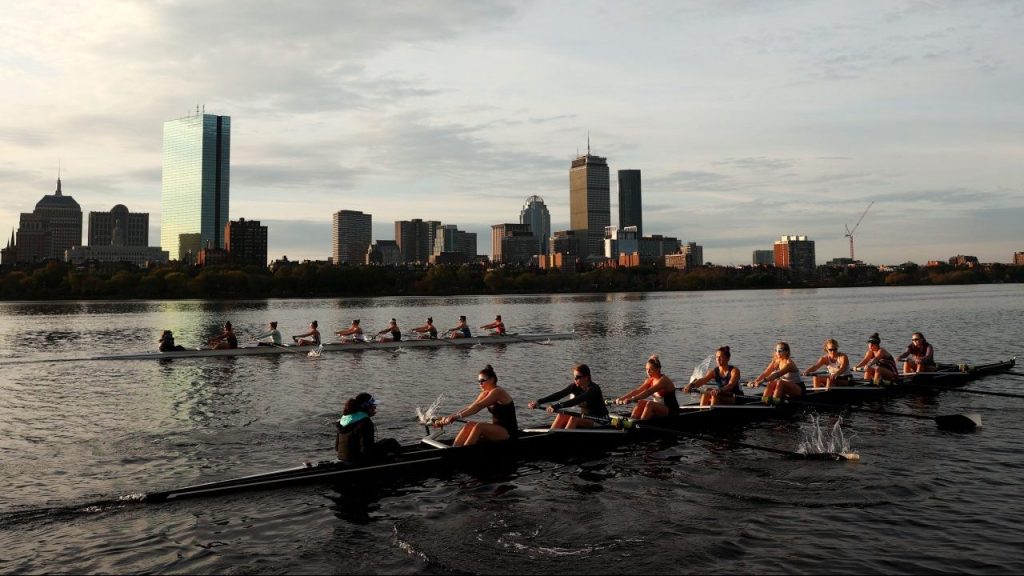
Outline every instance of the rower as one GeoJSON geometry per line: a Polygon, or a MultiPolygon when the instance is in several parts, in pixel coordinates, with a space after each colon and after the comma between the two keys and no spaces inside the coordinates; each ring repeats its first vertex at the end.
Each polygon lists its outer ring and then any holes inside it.
{"type": "Polygon", "coordinates": [[[428,317],[424,325],[412,329],[413,332],[420,334],[419,339],[437,339],[438,332],[435,326],[434,327],[432,317],[428,317]]]}
{"type": "Polygon", "coordinates": [[[335,424],[337,432],[335,444],[338,460],[351,464],[360,464],[390,460],[402,450],[400,444],[392,438],[375,441],[375,426],[371,419],[376,413],[378,402],[368,393],[363,392],[348,400],[344,407],[342,417],[335,424]]]}
{"type": "Polygon", "coordinates": [[[317,346],[321,345],[321,336],[318,330],[318,322],[315,320],[309,324],[309,329],[306,333],[292,336],[293,341],[296,346],[317,346]]]}
{"type": "Polygon", "coordinates": [[[173,334],[171,330],[164,330],[159,340],[158,340],[160,352],[164,352],[185,351],[184,347],[179,345],[175,345],[173,334]]]}
{"type": "Polygon", "coordinates": [[[268,326],[268,330],[254,337],[254,340],[258,342],[257,346],[280,346],[282,341],[281,339],[281,335],[277,328],[277,321],[271,321],[268,326]],[[270,338],[270,341],[263,341],[264,338],[270,338]]]}
{"type": "Polygon", "coordinates": [[[551,404],[546,408],[548,413],[561,412],[563,408],[580,405],[581,417],[560,413],[556,417],[552,424],[551,429],[593,428],[595,424],[594,419],[608,419],[608,412],[603,395],[599,386],[592,381],[589,367],[585,364],[578,364],[573,369],[573,383],[559,391],[534,401],[528,403],[528,408],[535,409],[546,403],[569,396],[568,400],[551,404]]]}
{"type": "Polygon", "coordinates": [[[736,395],[743,395],[742,388],[739,384],[740,378],[740,370],[729,364],[731,353],[729,346],[722,346],[715,351],[716,366],[711,369],[703,376],[689,383],[683,388],[683,392],[690,392],[694,389],[702,389],[700,400],[700,406],[713,406],[719,404],[736,404],[736,395]],[[715,384],[710,386],[712,379],[715,384]]]}
{"type": "Polygon", "coordinates": [[[402,333],[398,326],[395,317],[390,320],[389,326],[383,330],[377,333],[377,341],[385,341],[386,339],[382,340],[380,337],[387,334],[390,334],[390,341],[399,342],[402,338],[402,333]]]}
{"type": "Polygon", "coordinates": [[[455,413],[440,419],[436,425],[444,426],[478,412],[486,408],[492,415],[492,423],[472,421],[465,424],[456,437],[453,443],[455,447],[475,444],[480,441],[502,441],[516,438],[518,434],[518,426],[514,402],[509,393],[497,385],[497,375],[489,363],[478,374],[477,381],[481,390],[472,404],[455,413]]]}
{"type": "Polygon", "coordinates": [[[844,353],[839,352],[838,342],[831,338],[825,341],[823,347],[824,354],[819,358],[817,362],[805,371],[803,375],[808,376],[820,368],[825,367],[828,373],[813,375],[813,388],[823,387],[829,389],[833,386],[843,386],[852,384],[852,374],[848,356],[844,353]]]}
{"type": "Polygon", "coordinates": [[[644,420],[652,418],[673,415],[679,413],[679,405],[675,393],[675,387],[673,381],[666,375],[662,373],[662,366],[658,355],[651,355],[645,366],[647,377],[639,387],[615,400],[616,404],[623,405],[633,401],[639,402],[630,415],[633,420],[644,420]],[[651,400],[643,400],[650,396],[651,400]]]}
{"type": "Polygon", "coordinates": [[[212,349],[234,349],[238,347],[237,338],[233,331],[232,323],[228,321],[223,325],[223,330],[220,334],[209,339],[208,344],[212,349]]]}
{"type": "Polygon", "coordinates": [[[898,382],[898,375],[896,361],[890,353],[880,346],[880,338],[877,332],[871,335],[867,341],[868,346],[865,355],[859,363],[853,367],[853,371],[864,371],[864,379],[877,385],[888,385],[898,382]]]}
{"type": "Polygon", "coordinates": [[[347,337],[349,341],[358,342],[365,342],[365,338],[361,327],[360,327],[360,319],[353,319],[349,328],[335,332],[341,342],[345,342],[347,337]]]}
{"type": "Polygon", "coordinates": [[[772,359],[764,371],[752,382],[747,385],[755,388],[764,382],[766,386],[762,399],[763,404],[781,404],[783,395],[790,397],[800,397],[805,394],[806,389],[801,377],[799,370],[791,357],[788,343],[779,341],[776,345],[772,359]]]}
{"type": "Polygon", "coordinates": [[[471,338],[471,333],[465,315],[460,315],[458,325],[445,331],[449,338],[471,338]]]}
{"type": "Polygon", "coordinates": [[[934,351],[932,346],[925,338],[921,332],[913,332],[911,339],[911,343],[906,349],[897,359],[903,363],[903,373],[932,372],[938,370],[934,360],[934,351]]]}
{"type": "Polygon", "coordinates": [[[506,330],[501,315],[497,315],[494,322],[480,326],[481,329],[491,330],[495,331],[493,335],[506,335],[506,330]]]}

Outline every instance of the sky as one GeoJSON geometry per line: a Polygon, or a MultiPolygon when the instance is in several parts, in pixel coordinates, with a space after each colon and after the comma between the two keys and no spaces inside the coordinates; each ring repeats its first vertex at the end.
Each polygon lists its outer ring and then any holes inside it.
{"type": "Polygon", "coordinates": [[[805,235],[816,242],[817,263],[850,255],[846,232],[874,202],[854,233],[856,258],[879,265],[944,260],[956,254],[974,255],[985,262],[1009,262],[1024,246],[1024,122],[1024,2],[774,1],[522,1],[272,2],[268,1],[0,2],[0,226],[7,237],[41,197],[54,192],[59,165],[63,191],[88,211],[109,211],[116,203],[151,216],[150,244],[159,243],[162,124],[200,108],[232,117],[231,219],[259,220],[269,227],[269,258],[325,259],[331,254],[331,213],[344,209],[372,213],[375,239],[393,239],[395,220],[438,220],[478,234],[478,252],[490,254],[490,225],[517,221],[528,196],[541,195],[550,209],[553,231],[569,228],[569,163],[586,149],[607,158],[611,170],[612,224],[617,224],[617,169],[642,171],[644,231],[697,242],[713,264],[750,264],[753,249],[769,249],[781,234],[805,235]]]}

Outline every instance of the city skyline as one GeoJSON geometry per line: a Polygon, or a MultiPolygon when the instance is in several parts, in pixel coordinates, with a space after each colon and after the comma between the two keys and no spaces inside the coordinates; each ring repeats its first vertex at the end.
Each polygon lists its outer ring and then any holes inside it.
{"type": "MultiPolygon", "coordinates": [[[[118,6],[58,2],[51,5],[12,5],[5,19],[0,72],[17,89],[0,93],[6,113],[0,123],[0,227],[6,236],[34,200],[51,191],[58,164],[85,213],[123,204],[150,215],[150,237],[160,238],[161,125],[200,106],[233,119],[231,214],[261,221],[271,229],[270,258],[325,259],[330,253],[331,221],[323,216],[347,208],[375,215],[373,239],[390,239],[392,221],[433,217],[479,235],[478,253],[490,254],[490,225],[512,221],[528,196],[545,198],[553,230],[569,229],[569,196],[564,167],[592,142],[593,153],[608,158],[609,168],[643,171],[644,229],[702,244],[706,261],[741,265],[783,233],[813,237],[820,262],[849,254],[843,226],[852,226],[871,200],[876,203],[856,233],[857,258],[879,264],[945,259],[954,254],[973,254],[983,261],[1007,262],[1024,247],[1019,225],[1024,213],[1020,159],[1021,79],[1015,72],[1024,8],[1012,3],[814,3],[765,5],[737,3],[579,3],[430,2],[382,7],[262,2],[239,8],[219,2],[118,6]],[[205,15],[203,25],[193,25],[197,9],[205,15]]],[[[612,179],[612,211],[617,211],[617,183],[612,179]]]]}

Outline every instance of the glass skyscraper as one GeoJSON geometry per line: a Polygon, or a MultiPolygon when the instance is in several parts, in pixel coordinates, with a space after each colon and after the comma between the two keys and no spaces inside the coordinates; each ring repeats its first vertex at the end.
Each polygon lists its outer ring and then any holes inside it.
{"type": "Polygon", "coordinates": [[[195,115],[164,122],[163,137],[161,247],[169,252],[171,260],[179,260],[195,256],[202,247],[224,248],[224,230],[229,219],[230,145],[230,117],[199,113],[195,115]]]}
{"type": "Polygon", "coordinates": [[[525,205],[520,214],[520,223],[529,225],[534,236],[537,240],[537,250],[536,254],[548,254],[548,240],[551,235],[550,214],[542,198],[535,195],[528,198],[525,205]]]}
{"type": "Polygon", "coordinates": [[[636,226],[638,239],[643,236],[641,196],[641,171],[634,169],[618,170],[618,202],[619,228],[621,229],[632,226],[636,226]]]}

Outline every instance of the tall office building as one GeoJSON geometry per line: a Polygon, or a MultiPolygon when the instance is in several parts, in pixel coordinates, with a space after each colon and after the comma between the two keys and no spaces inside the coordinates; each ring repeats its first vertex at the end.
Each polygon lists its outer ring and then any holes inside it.
{"type": "Polygon", "coordinates": [[[260,221],[249,221],[241,218],[237,221],[229,221],[225,228],[225,247],[229,260],[235,264],[246,265],[267,266],[268,252],[268,227],[261,225],[260,221]]]}
{"type": "Polygon", "coordinates": [[[526,265],[530,263],[535,250],[534,236],[528,224],[505,223],[492,225],[492,260],[493,264],[526,265]]]}
{"type": "Polygon", "coordinates": [[[70,196],[62,195],[61,180],[58,176],[56,190],[54,194],[44,196],[36,205],[32,213],[21,213],[17,232],[3,252],[3,264],[38,262],[47,259],[65,260],[65,252],[74,246],[80,246],[82,241],[82,212],[79,204],[70,196]]]}
{"type": "Polygon", "coordinates": [[[808,240],[806,236],[782,235],[779,241],[774,242],[774,264],[776,268],[792,270],[795,275],[804,278],[812,277],[816,271],[815,248],[814,240],[808,240]]]}
{"type": "Polygon", "coordinates": [[[132,213],[123,205],[117,204],[108,212],[90,212],[88,219],[88,246],[148,246],[149,220],[149,213],[132,213]]]}
{"type": "Polygon", "coordinates": [[[774,250],[754,250],[752,254],[752,264],[755,266],[774,266],[774,250]]]}
{"type": "Polygon", "coordinates": [[[520,215],[520,223],[529,225],[537,241],[537,249],[536,254],[547,254],[548,248],[548,240],[551,234],[550,215],[549,211],[541,197],[535,195],[528,198],[520,215]]]}
{"type": "Polygon", "coordinates": [[[181,260],[205,247],[224,248],[224,231],[229,218],[230,146],[230,117],[200,113],[164,123],[163,140],[161,246],[169,252],[172,260],[181,260]]]}
{"type": "Polygon", "coordinates": [[[402,253],[403,261],[409,263],[426,264],[433,251],[437,232],[441,225],[440,221],[424,221],[420,219],[414,219],[409,221],[395,221],[395,239],[402,253]]]}
{"type": "Polygon", "coordinates": [[[687,268],[694,267],[699,267],[704,265],[703,252],[703,247],[695,242],[688,242],[680,246],[680,254],[683,254],[685,259],[685,264],[687,268]]]}
{"type": "Polygon", "coordinates": [[[372,239],[372,216],[358,211],[342,210],[333,214],[332,236],[333,256],[334,265],[346,264],[364,264],[372,239]]]}
{"type": "Polygon", "coordinates": [[[437,256],[447,253],[459,253],[466,256],[466,262],[476,258],[477,234],[458,230],[456,225],[443,225],[437,229],[434,247],[431,256],[437,256]]]}
{"type": "Polygon", "coordinates": [[[1014,265],[1024,265],[1024,252],[1014,252],[1013,261],[1014,265]]]}
{"type": "Polygon", "coordinates": [[[610,177],[606,158],[591,155],[588,144],[588,153],[573,160],[570,171],[570,228],[574,230],[586,231],[585,243],[581,247],[584,257],[600,257],[603,253],[603,244],[605,227],[610,226],[610,177]]]}
{"type": "Polygon", "coordinates": [[[628,227],[636,226],[638,237],[643,237],[641,194],[641,171],[636,169],[618,170],[618,216],[620,229],[628,227]]]}

